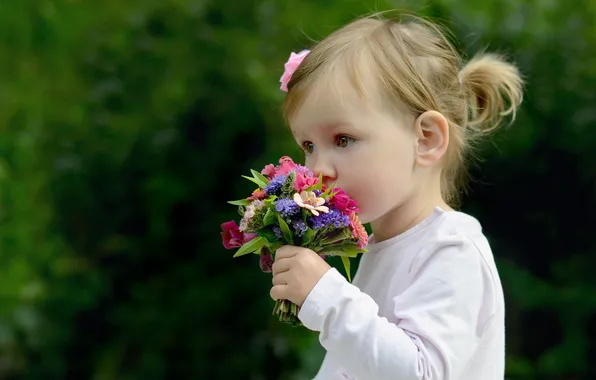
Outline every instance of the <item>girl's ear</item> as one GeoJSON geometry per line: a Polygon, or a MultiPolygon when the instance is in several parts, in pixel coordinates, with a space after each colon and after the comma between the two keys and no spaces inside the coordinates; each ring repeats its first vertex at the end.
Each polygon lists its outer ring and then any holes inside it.
{"type": "Polygon", "coordinates": [[[441,159],[445,153],[449,144],[449,124],[445,117],[440,113],[436,111],[426,111],[415,120],[414,129],[417,137],[416,158],[415,162],[419,166],[426,167],[436,165],[441,159]]]}

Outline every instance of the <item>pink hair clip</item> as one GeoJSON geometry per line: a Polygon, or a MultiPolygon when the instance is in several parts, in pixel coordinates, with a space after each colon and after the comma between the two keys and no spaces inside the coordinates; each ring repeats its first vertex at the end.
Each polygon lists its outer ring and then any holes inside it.
{"type": "Polygon", "coordinates": [[[281,91],[288,92],[287,84],[288,84],[293,74],[299,66],[303,60],[310,52],[309,50],[304,50],[297,54],[292,52],[288,60],[284,66],[285,70],[280,80],[281,84],[281,91]]]}

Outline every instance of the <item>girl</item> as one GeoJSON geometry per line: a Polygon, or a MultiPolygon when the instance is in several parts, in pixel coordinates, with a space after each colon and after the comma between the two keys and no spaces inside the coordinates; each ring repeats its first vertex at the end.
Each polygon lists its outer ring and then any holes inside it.
{"type": "Polygon", "coordinates": [[[299,317],[307,328],[319,332],[320,342],[327,352],[316,379],[483,380],[502,380],[504,376],[505,350],[504,297],[491,249],[476,219],[454,209],[465,176],[464,165],[471,148],[481,135],[499,125],[503,116],[513,116],[522,99],[522,82],[518,69],[497,56],[486,54],[477,56],[464,65],[456,52],[437,26],[425,21],[398,22],[370,17],[355,21],[332,34],[309,51],[291,55],[282,78],[282,89],[288,92],[284,102],[285,115],[294,137],[306,154],[306,165],[324,178],[325,183],[340,186],[359,203],[362,222],[371,224],[373,233],[352,284],[314,252],[300,247],[285,246],[278,250],[273,268],[272,299],[289,299],[301,307],[299,317]]]}

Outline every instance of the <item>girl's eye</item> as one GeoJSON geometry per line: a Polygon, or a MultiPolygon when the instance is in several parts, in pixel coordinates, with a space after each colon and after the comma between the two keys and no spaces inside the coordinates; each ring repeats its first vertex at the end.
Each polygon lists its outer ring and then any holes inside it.
{"type": "Polygon", "coordinates": [[[355,140],[353,138],[346,136],[339,136],[336,141],[338,147],[342,147],[342,148],[350,146],[355,140]]]}
{"type": "Polygon", "coordinates": [[[311,154],[314,150],[314,144],[311,142],[307,142],[309,141],[302,143],[303,149],[307,154],[311,154]]]}

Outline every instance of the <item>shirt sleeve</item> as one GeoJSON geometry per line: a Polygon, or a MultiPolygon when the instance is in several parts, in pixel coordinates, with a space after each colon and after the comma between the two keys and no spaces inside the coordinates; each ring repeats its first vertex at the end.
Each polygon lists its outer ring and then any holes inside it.
{"type": "Polygon", "coordinates": [[[419,254],[409,273],[409,287],[393,297],[394,324],[386,318],[378,316],[379,307],[372,298],[347,281],[336,269],[329,270],[315,286],[302,306],[299,317],[305,327],[320,332],[319,339],[323,347],[342,363],[344,367],[358,379],[446,380],[457,379],[478,345],[479,317],[482,307],[486,271],[481,254],[470,240],[457,236],[451,236],[436,243],[428,250],[419,254]]]}

